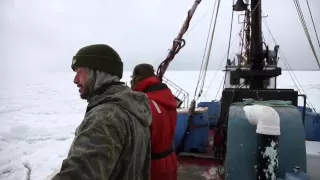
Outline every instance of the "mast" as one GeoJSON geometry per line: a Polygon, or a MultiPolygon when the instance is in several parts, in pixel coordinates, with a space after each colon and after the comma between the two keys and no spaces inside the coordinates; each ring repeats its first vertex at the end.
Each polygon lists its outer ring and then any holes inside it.
{"type": "MultiPolygon", "coordinates": [[[[251,32],[250,34],[251,29],[251,25],[250,12],[247,8],[245,11],[245,19],[244,23],[245,21],[244,36],[244,43],[243,41],[244,45],[245,49],[244,48],[245,54],[245,61],[244,66],[247,66],[249,57],[250,57],[250,47],[251,39],[250,41],[251,32]]],[[[248,4],[248,0],[246,0],[246,4],[248,4]]]]}
{"type": "Polygon", "coordinates": [[[239,60],[243,62],[235,71],[234,67],[229,66],[227,69],[233,72],[226,75],[232,79],[238,79],[238,82],[232,80],[228,82],[226,87],[233,87],[231,86],[240,83],[248,85],[251,90],[262,90],[272,88],[276,89],[276,77],[281,74],[281,68],[277,67],[277,62],[272,59],[277,57],[270,57],[270,51],[267,45],[265,50],[263,50],[263,46],[264,45],[262,38],[262,13],[261,0],[251,0],[250,8],[248,10],[248,2],[244,3],[244,0],[238,0],[233,6],[233,11],[241,12],[245,11],[244,30],[244,51],[245,49],[244,58],[239,60]]]}
{"type": "MultiPolygon", "coordinates": [[[[262,37],[261,16],[261,0],[251,0],[251,30],[250,59],[252,64],[251,69],[251,71],[262,71],[263,69],[263,61],[264,57],[263,54],[262,37]]],[[[263,78],[258,76],[253,76],[250,82],[250,89],[264,89],[264,82],[263,78]]]]}

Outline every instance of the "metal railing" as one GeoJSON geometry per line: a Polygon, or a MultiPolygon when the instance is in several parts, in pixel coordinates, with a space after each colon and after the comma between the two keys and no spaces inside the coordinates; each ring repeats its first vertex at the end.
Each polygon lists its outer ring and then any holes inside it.
{"type": "Polygon", "coordinates": [[[188,108],[189,106],[189,94],[188,92],[184,90],[176,84],[165,77],[162,78],[163,83],[167,84],[167,85],[171,90],[173,94],[176,98],[178,106],[179,107],[188,108]]]}

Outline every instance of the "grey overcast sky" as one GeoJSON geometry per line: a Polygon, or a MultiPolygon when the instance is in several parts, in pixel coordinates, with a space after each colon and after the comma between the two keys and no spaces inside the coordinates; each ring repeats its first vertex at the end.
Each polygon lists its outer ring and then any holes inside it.
{"type": "MultiPolygon", "coordinates": [[[[1,67],[7,70],[33,70],[37,69],[59,71],[70,71],[71,59],[78,49],[89,44],[102,43],[109,44],[117,50],[123,59],[126,70],[130,70],[138,63],[147,62],[156,66],[164,59],[186,16],[187,12],[195,0],[90,0],[0,0],[0,55],[1,67]]],[[[317,69],[317,64],[305,35],[292,0],[262,0],[263,14],[268,15],[266,19],[275,38],[291,66],[295,69],[317,69]]],[[[212,11],[215,0],[203,0],[196,12],[191,23],[191,27],[198,21],[202,19],[185,37],[187,44],[180,52],[170,66],[168,70],[199,70],[206,41],[212,11]]],[[[223,57],[227,50],[230,25],[232,0],[222,0],[211,54],[210,69],[217,69],[223,57]]],[[[317,52],[320,57],[320,50],[317,44],[309,13],[304,0],[300,2],[313,41],[317,52]]],[[[320,0],[309,0],[314,19],[318,32],[320,32],[320,0]]],[[[237,35],[239,28],[237,14],[235,12],[233,38],[239,39],[237,35]]],[[[271,37],[263,25],[266,42],[273,49],[274,44],[271,37]]]]}

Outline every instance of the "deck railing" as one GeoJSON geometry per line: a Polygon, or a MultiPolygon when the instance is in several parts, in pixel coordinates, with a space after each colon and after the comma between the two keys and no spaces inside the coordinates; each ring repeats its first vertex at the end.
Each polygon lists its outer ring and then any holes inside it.
{"type": "Polygon", "coordinates": [[[176,84],[165,77],[163,77],[163,83],[167,84],[167,85],[171,90],[174,95],[175,95],[177,102],[178,107],[182,107],[185,108],[189,107],[189,94],[188,92],[184,90],[176,84]]]}

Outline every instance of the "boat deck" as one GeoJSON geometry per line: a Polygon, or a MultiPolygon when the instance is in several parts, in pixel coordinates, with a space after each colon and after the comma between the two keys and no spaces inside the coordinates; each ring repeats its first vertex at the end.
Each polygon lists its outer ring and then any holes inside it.
{"type": "Polygon", "coordinates": [[[214,134],[214,133],[211,129],[209,139],[209,144],[207,148],[207,152],[202,154],[198,153],[187,153],[183,152],[179,154],[178,160],[179,164],[178,173],[178,180],[220,180],[219,174],[222,174],[218,172],[224,171],[223,170],[216,160],[213,159],[214,157],[212,150],[214,134]]]}
{"type": "Polygon", "coordinates": [[[178,176],[178,180],[220,180],[219,173],[220,175],[219,170],[222,170],[219,166],[214,160],[208,159],[204,159],[192,157],[179,157],[179,165],[178,176]]]}

